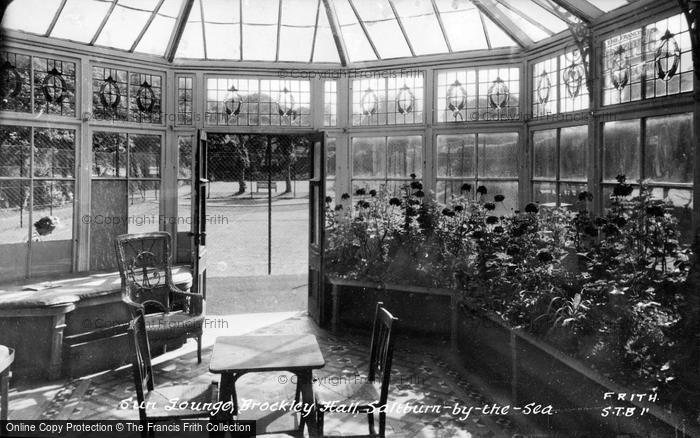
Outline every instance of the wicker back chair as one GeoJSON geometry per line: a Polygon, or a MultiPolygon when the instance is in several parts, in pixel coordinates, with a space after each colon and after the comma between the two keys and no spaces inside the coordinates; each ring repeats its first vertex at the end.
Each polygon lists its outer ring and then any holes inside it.
{"type": "Polygon", "coordinates": [[[144,314],[148,336],[152,343],[157,340],[164,343],[184,337],[194,337],[197,341],[198,362],[201,363],[201,341],[204,318],[204,302],[201,295],[184,291],[175,286],[172,278],[171,263],[171,238],[168,232],[153,232],[149,233],[119,235],[115,240],[115,246],[121,279],[122,299],[131,309],[132,317],[144,314]]]}

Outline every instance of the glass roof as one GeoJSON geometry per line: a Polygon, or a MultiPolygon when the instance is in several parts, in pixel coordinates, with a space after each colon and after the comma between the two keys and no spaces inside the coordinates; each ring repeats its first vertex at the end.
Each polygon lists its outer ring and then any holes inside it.
{"type": "Polygon", "coordinates": [[[595,18],[634,0],[306,0],[15,0],[9,5],[2,22],[2,28],[15,30],[92,45],[173,58],[192,59],[334,63],[350,63],[506,47],[525,47],[568,29],[567,22],[595,18]]]}

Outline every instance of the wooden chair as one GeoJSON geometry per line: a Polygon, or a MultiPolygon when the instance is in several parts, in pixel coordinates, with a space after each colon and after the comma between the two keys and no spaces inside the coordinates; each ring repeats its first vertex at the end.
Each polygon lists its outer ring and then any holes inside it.
{"type": "Polygon", "coordinates": [[[186,337],[196,337],[198,363],[201,363],[201,342],[204,317],[204,301],[201,295],[180,290],[173,282],[171,267],[171,238],[168,232],[153,232],[138,234],[127,234],[118,236],[115,241],[115,246],[121,278],[122,299],[131,309],[132,317],[143,311],[145,315],[148,336],[151,342],[160,341],[164,343],[186,337]]]}
{"type": "Polygon", "coordinates": [[[334,386],[317,381],[314,387],[314,394],[317,411],[317,425],[319,433],[323,435],[324,412],[333,400],[343,404],[358,403],[358,413],[364,413],[368,415],[369,437],[384,437],[386,428],[386,414],[382,408],[379,414],[379,434],[375,432],[374,410],[386,406],[390,381],[394,339],[392,332],[398,320],[385,309],[382,302],[378,302],[376,308],[372,334],[370,353],[370,366],[367,381],[334,386]]]}
{"type": "MultiPolygon", "coordinates": [[[[149,343],[146,331],[145,317],[139,313],[130,323],[129,332],[129,339],[132,355],[132,368],[138,404],[139,418],[144,426],[148,421],[153,422],[187,419],[203,418],[212,420],[209,411],[205,410],[182,409],[166,410],[165,406],[170,406],[170,400],[177,399],[179,403],[188,402],[207,404],[216,402],[218,397],[216,383],[206,384],[191,384],[160,387],[156,389],[154,382],[149,343]]],[[[146,436],[147,432],[141,435],[146,436]]]]}
{"type": "MultiPolygon", "coordinates": [[[[8,347],[0,345],[0,421],[6,421],[8,418],[8,394],[9,390],[10,368],[14,360],[14,350],[8,347]]],[[[0,428],[0,435],[5,435],[4,428],[0,428]]]]}

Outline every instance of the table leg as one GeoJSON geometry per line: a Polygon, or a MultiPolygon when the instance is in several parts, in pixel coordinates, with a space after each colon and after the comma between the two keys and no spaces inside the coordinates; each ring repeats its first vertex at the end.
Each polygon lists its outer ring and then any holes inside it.
{"type": "MultiPolygon", "coordinates": [[[[302,418],[300,424],[302,435],[304,424],[308,424],[309,436],[313,438],[322,436],[320,431],[318,431],[318,425],[316,417],[316,407],[314,406],[313,385],[313,377],[312,370],[301,370],[296,372],[297,377],[300,384],[301,402],[303,407],[312,406],[311,410],[306,418],[302,418]]],[[[302,410],[302,415],[306,411],[302,410]]]]}
{"type": "Polygon", "coordinates": [[[231,402],[233,403],[233,412],[227,411],[220,411],[223,413],[219,416],[223,420],[231,420],[238,415],[238,410],[237,397],[235,388],[235,384],[237,377],[234,373],[222,373],[219,389],[219,401],[224,403],[231,402]]]}
{"type": "MultiPolygon", "coordinates": [[[[0,420],[6,421],[8,417],[8,403],[9,381],[9,372],[10,371],[6,370],[0,374],[0,420]]],[[[0,435],[5,436],[4,428],[0,427],[0,435]]]]}

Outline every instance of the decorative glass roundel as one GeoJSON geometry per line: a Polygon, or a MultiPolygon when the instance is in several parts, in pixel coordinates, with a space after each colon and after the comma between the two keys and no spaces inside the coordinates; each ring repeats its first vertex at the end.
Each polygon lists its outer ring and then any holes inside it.
{"type": "Polygon", "coordinates": [[[120,90],[115,80],[110,76],[103,82],[100,88],[99,95],[102,105],[108,109],[116,109],[119,105],[121,98],[120,90]]]}
{"type": "Polygon", "coordinates": [[[237,117],[240,113],[242,104],[242,98],[238,92],[235,86],[231,86],[228,91],[229,91],[228,95],[224,102],[224,109],[227,115],[237,117]]]}
{"type": "Polygon", "coordinates": [[[66,83],[61,73],[54,67],[44,78],[42,82],[42,92],[47,102],[61,103],[65,97],[67,90],[66,83]]]}
{"type": "Polygon", "coordinates": [[[667,30],[663,36],[659,39],[659,43],[656,49],[654,60],[657,77],[662,80],[667,81],[674,77],[678,70],[681,54],[680,48],[675,38],[674,34],[667,30]]]}
{"type": "Polygon", "coordinates": [[[377,110],[378,104],[378,98],[376,94],[372,88],[367,88],[363,94],[360,103],[363,115],[370,115],[374,114],[377,110]]]}
{"type": "Polygon", "coordinates": [[[567,93],[570,97],[574,98],[579,96],[582,88],[584,76],[584,67],[579,58],[574,58],[573,62],[567,67],[565,69],[563,73],[563,80],[567,93]]]}
{"type": "Polygon", "coordinates": [[[620,92],[625,88],[629,81],[629,59],[626,55],[626,51],[623,46],[619,46],[612,56],[611,63],[611,80],[614,87],[620,92]]]}
{"type": "Polygon", "coordinates": [[[506,83],[499,77],[497,77],[490,86],[488,90],[488,95],[489,105],[494,109],[501,110],[505,108],[508,104],[510,96],[510,92],[508,87],[506,83]]]}
{"type": "Polygon", "coordinates": [[[280,116],[295,116],[294,105],[295,107],[295,102],[294,97],[290,90],[285,86],[280,93],[278,99],[278,112],[280,116]]]}
{"type": "Polygon", "coordinates": [[[452,111],[455,121],[458,117],[463,120],[463,118],[461,111],[465,109],[467,100],[467,94],[466,90],[459,81],[460,80],[455,80],[450,86],[447,91],[447,108],[452,111]]]}
{"type": "Polygon", "coordinates": [[[137,93],[136,100],[137,106],[140,111],[150,113],[153,109],[155,105],[156,101],[156,97],[151,85],[145,80],[141,85],[137,93]]]}
{"type": "Polygon", "coordinates": [[[22,84],[22,78],[15,66],[8,61],[5,61],[0,68],[0,98],[5,99],[18,96],[21,90],[22,84]]]}
{"type": "Polygon", "coordinates": [[[405,83],[401,88],[396,98],[397,109],[400,114],[407,114],[411,112],[415,103],[415,95],[405,83]]]}
{"type": "Polygon", "coordinates": [[[550,97],[552,84],[547,71],[543,70],[539,76],[536,85],[536,94],[539,104],[542,105],[548,102],[550,97]]]}

